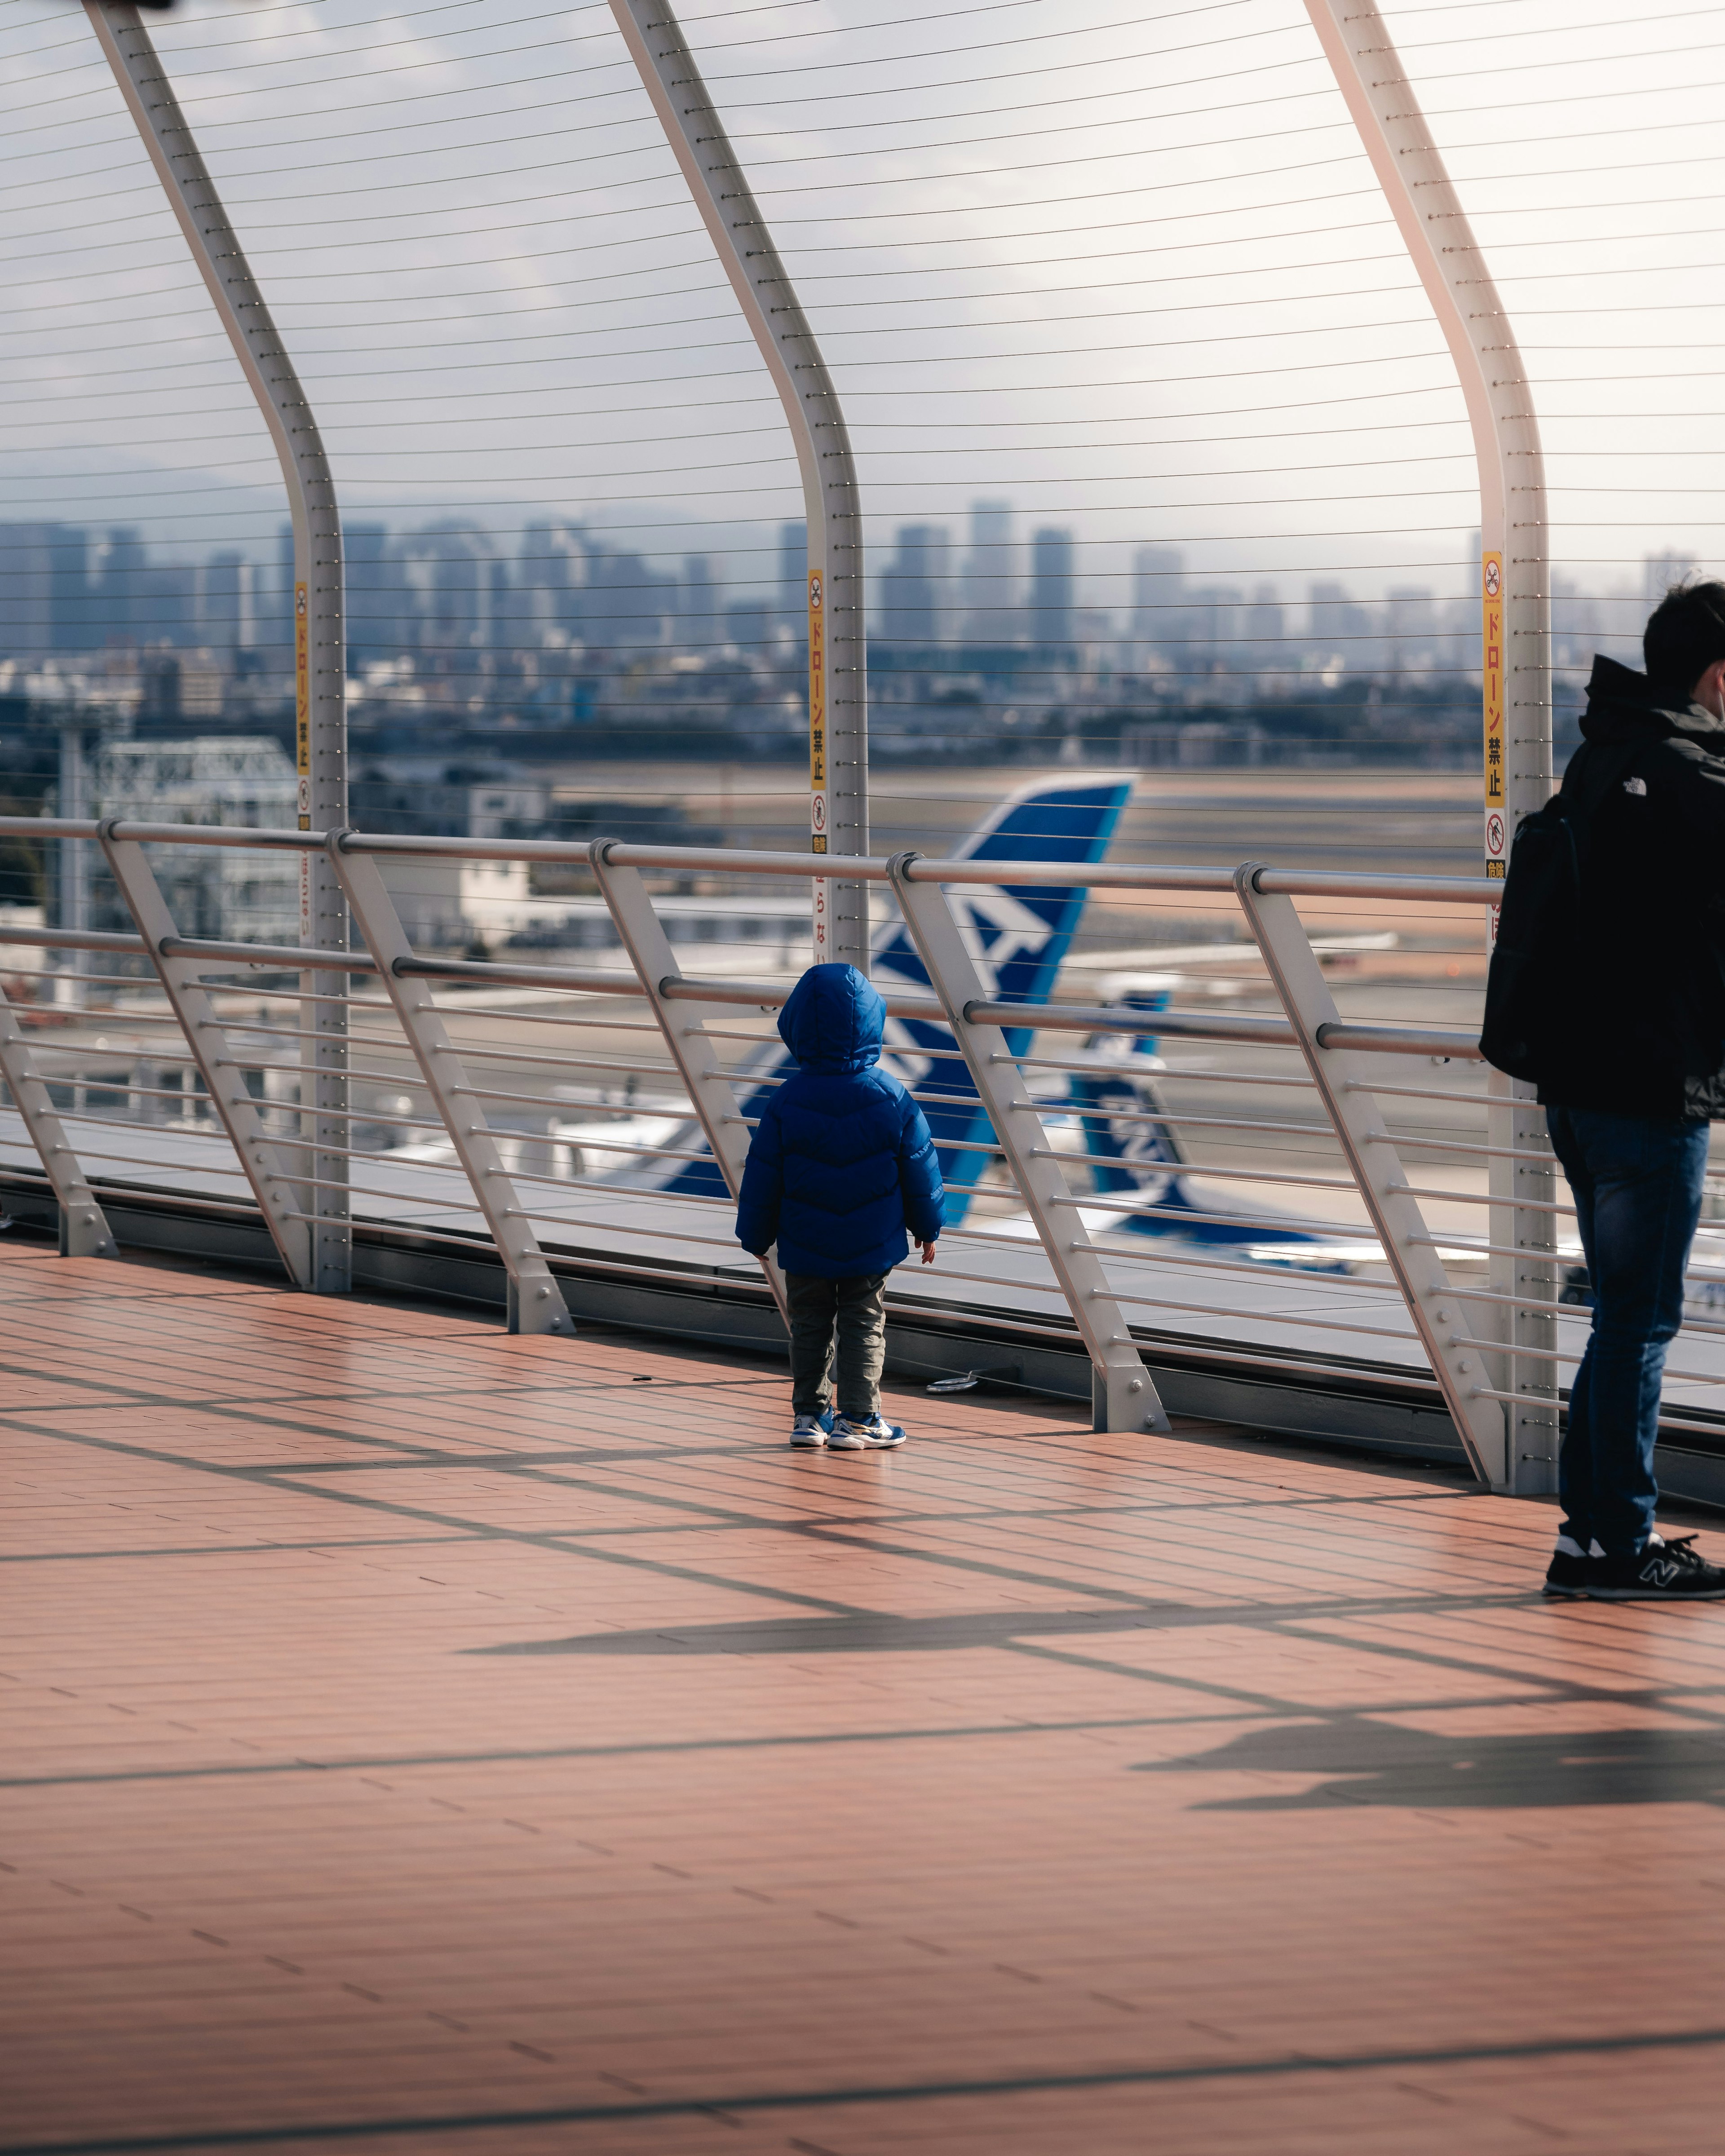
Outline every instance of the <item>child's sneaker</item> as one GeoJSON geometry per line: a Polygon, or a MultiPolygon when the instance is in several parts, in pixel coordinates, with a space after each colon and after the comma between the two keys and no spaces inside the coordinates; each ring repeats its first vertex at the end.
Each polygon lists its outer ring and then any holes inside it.
{"type": "Polygon", "coordinates": [[[795,1418],[789,1443],[793,1449],[820,1449],[826,1444],[834,1423],[833,1413],[827,1411],[819,1416],[798,1415],[795,1418]]]}
{"type": "Polygon", "coordinates": [[[840,1416],[834,1421],[828,1441],[829,1449],[839,1450],[882,1450],[896,1448],[906,1441],[903,1427],[888,1424],[878,1412],[866,1421],[840,1416]]]}

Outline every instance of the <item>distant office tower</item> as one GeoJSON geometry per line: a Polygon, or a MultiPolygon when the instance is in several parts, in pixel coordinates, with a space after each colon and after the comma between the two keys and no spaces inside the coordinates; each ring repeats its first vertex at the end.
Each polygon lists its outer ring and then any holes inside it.
{"type": "Polygon", "coordinates": [[[1205,675],[1220,665],[1233,673],[1240,670],[1243,655],[1240,649],[1243,593],[1231,585],[1194,588],[1189,592],[1184,615],[1188,654],[1193,670],[1205,675]]]}
{"type": "Polygon", "coordinates": [[[806,520],[781,523],[778,536],[778,605],[781,614],[798,634],[807,637],[807,603],[808,544],[806,520]]]}
{"type": "Polygon", "coordinates": [[[54,526],[45,524],[14,523],[0,526],[0,657],[27,657],[44,654],[54,649],[54,526]]]}
{"type": "Polygon", "coordinates": [[[591,565],[591,578],[586,595],[585,616],[588,640],[607,649],[658,649],[670,640],[680,597],[677,578],[655,571],[643,557],[632,552],[598,552],[591,565]]]}
{"type": "Polygon", "coordinates": [[[501,568],[488,533],[470,520],[450,518],[439,521],[413,535],[407,543],[409,576],[418,603],[422,641],[426,650],[451,657],[490,648],[494,607],[498,594],[494,570],[501,568]]]}
{"type": "Polygon", "coordinates": [[[1285,613],[1274,584],[1265,583],[1255,587],[1250,605],[1245,610],[1244,629],[1251,649],[1242,659],[1243,669],[1261,671],[1276,665],[1285,635],[1285,613]]]}
{"type": "Polygon", "coordinates": [[[1397,587],[1389,589],[1386,621],[1389,668],[1397,675],[1431,672],[1438,644],[1438,610],[1434,592],[1425,587],[1397,587]]]}
{"type": "Polygon", "coordinates": [[[1132,630],[1133,634],[1153,643],[1164,639],[1173,610],[1182,604],[1183,591],[1183,557],[1177,551],[1144,546],[1132,556],[1132,630]]]}
{"type": "Polygon", "coordinates": [[[98,644],[90,576],[90,542],[87,532],[77,527],[57,525],[50,526],[50,574],[51,631],[54,649],[60,651],[89,650],[98,644]]]}
{"type": "Polygon", "coordinates": [[[1064,646],[1071,641],[1074,597],[1074,537],[1069,530],[1044,527],[1032,536],[1032,586],[1029,607],[1029,632],[1032,645],[1040,648],[1064,646]]]}
{"type": "Polygon", "coordinates": [[[963,574],[964,636],[972,643],[999,646],[1022,640],[1023,628],[1017,612],[1019,578],[1013,535],[1013,512],[1009,504],[979,501],[970,506],[970,543],[963,574]]]}
{"type": "Polygon", "coordinates": [[[580,526],[562,518],[530,523],[525,527],[516,567],[516,609],[518,618],[531,623],[533,633],[521,640],[542,644],[547,634],[553,630],[572,640],[585,640],[589,633],[585,614],[585,598],[598,549],[580,526]]]}
{"type": "Polygon", "coordinates": [[[257,640],[256,578],[255,567],[242,552],[220,551],[212,556],[198,576],[198,630],[203,643],[215,651],[227,654],[254,649],[257,640]]]}
{"type": "Polygon", "coordinates": [[[93,582],[97,638],[102,643],[132,641],[147,634],[145,578],[148,564],[146,548],[136,529],[121,528],[112,530],[97,548],[93,582]]]}
{"type": "Polygon", "coordinates": [[[346,575],[345,624],[349,669],[402,655],[413,642],[408,622],[405,620],[408,593],[400,566],[389,559],[388,527],[381,524],[362,523],[347,526],[343,536],[346,575]]]}
{"type": "Polygon", "coordinates": [[[930,646],[941,643],[947,632],[951,536],[943,527],[920,525],[899,528],[895,558],[882,572],[880,583],[880,624],[882,635],[889,643],[930,646]]]}
{"type": "Polygon", "coordinates": [[[678,591],[676,641],[685,650],[705,653],[716,648],[721,641],[721,593],[711,557],[706,556],[685,556],[678,591]]]}
{"type": "Polygon", "coordinates": [[[1310,589],[1310,633],[1321,656],[1340,659],[1344,671],[1353,673],[1369,671],[1379,662],[1380,650],[1373,616],[1366,608],[1350,600],[1344,587],[1337,582],[1315,583],[1310,589]]]}

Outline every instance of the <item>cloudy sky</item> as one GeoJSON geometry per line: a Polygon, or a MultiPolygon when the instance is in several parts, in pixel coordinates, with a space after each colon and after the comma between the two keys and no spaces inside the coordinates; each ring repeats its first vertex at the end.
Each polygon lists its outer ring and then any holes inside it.
{"type": "MultiPolygon", "coordinates": [[[[683,18],[832,363],[856,443],[875,559],[901,523],[963,524],[974,499],[1010,501],[1019,524],[1073,528],[1090,602],[1123,607],[1136,546],[1178,547],[1193,573],[1299,594],[1318,576],[1368,595],[1399,584],[1456,590],[1476,510],[1470,443],[1451,366],[1299,0],[1000,0],[933,9],[912,0],[691,1],[683,18]]],[[[345,508],[401,525],[465,513],[508,535],[545,508],[586,518],[661,559],[716,545],[741,587],[801,497],[777,404],[606,7],[460,0],[393,13],[376,0],[188,0],[151,28],[303,374],[332,451],[345,508]]],[[[1725,13],[1714,5],[1630,8],[1624,0],[1432,0],[1390,9],[1391,25],[1516,322],[1548,449],[1555,556],[1584,592],[1640,587],[1645,553],[1724,556],[1712,487],[1725,448],[1719,362],[1725,13]]],[[[272,454],[86,24],[71,0],[0,0],[1,515],[141,523],[166,552],[271,551],[283,508],[272,454]]]]}

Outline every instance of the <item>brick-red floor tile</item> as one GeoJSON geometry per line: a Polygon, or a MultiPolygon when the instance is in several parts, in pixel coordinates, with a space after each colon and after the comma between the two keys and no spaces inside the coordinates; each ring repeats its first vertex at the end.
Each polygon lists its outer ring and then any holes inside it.
{"type": "Polygon", "coordinates": [[[879,1460],[791,1455],[782,1374],[611,1333],[523,1341],[459,1312],[302,1298],[258,1281],[0,1247],[0,2151],[221,2149],[803,2156],[1493,2156],[1557,2144],[1592,2156],[1715,2151],[1725,2078],[1725,1613],[1545,1605],[1537,1592],[1553,1517],[1417,1469],[1379,1468],[1189,1428],[1169,1440],[1094,1436],[1075,1412],[1005,1399],[894,1396],[913,1444],[879,1460]]]}

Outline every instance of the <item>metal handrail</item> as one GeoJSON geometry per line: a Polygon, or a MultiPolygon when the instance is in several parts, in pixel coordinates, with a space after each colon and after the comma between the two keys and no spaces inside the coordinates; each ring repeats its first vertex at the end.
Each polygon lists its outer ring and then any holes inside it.
{"type": "MultiPolygon", "coordinates": [[[[1001,863],[917,855],[906,861],[902,873],[911,882],[980,887],[1084,886],[1091,890],[1233,895],[1237,869],[1218,865],[1017,861],[1001,863]]],[[[1491,906],[1502,901],[1502,883],[1486,878],[1385,875],[1260,867],[1254,887],[1266,895],[1356,898],[1491,906]]],[[[616,839],[605,842],[613,865],[638,870],[822,879],[833,875],[831,859],[781,850],[648,845],[616,839]]],[[[348,831],[333,840],[340,851],[381,856],[535,862],[588,867],[592,842],[542,839],[496,840],[348,831]]],[[[318,852],[332,844],[329,834],[227,825],[199,825],[121,819],[107,826],[116,839],[141,843],[318,852]]],[[[0,816],[0,836],[95,838],[98,827],[94,821],[0,816]]],[[[890,880],[888,861],[880,857],[845,859],[844,877],[886,885],[890,880]]]]}

